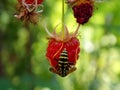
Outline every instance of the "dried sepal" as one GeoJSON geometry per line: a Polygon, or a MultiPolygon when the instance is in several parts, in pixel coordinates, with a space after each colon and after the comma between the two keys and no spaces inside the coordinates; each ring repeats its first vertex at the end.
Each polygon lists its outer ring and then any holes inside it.
{"type": "Polygon", "coordinates": [[[46,26],[45,27],[45,31],[47,32],[49,39],[52,38],[53,38],[57,41],[61,41],[66,42],[70,40],[71,38],[76,37],[77,34],[80,26],[80,24],[78,24],[78,26],[74,33],[69,33],[69,31],[66,25],[64,25],[64,35],[61,34],[63,34],[62,31],[62,29],[60,33],[56,33],[56,29],[58,25],[57,25],[53,31],[53,33],[50,33],[46,26]],[[63,38],[63,36],[64,36],[64,37],[63,38]]]}
{"type": "Polygon", "coordinates": [[[21,20],[26,23],[30,23],[29,22],[34,24],[38,24],[37,23],[39,19],[38,17],[40,16],[43,11],[42,9],[38,11],[37,12],[37,7],[39,6],[44,7],[40,4],[38,6],[37,2],[37,0],[35,0],[35,3],[33,4],[27,4],[25,0],[17,0],[21,3],[18,3],[16,6],[17,13],[14,14],[14,18],[15,16],[16,18],[21,20]]]}

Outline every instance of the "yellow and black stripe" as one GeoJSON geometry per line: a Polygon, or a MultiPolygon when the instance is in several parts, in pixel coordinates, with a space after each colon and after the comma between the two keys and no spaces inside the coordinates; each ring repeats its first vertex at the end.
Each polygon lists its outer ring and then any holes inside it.
{"type": "Polygon", "coordinates": [[[70,73],[76,70],[76,68],[73,64],[72,66],[69,61],[67,60],[69,60],[68,55],[68,51],[67,53],[66,48],[64,48],[60,55],[58,62],[58,64],[55,68],[51,67],[50,70],[50,71],[59,75],[62,77],[65,77],[66,76],[70,73]]]}
{"type": "Polygon", "coordinates": [[[59,69],[58,71],[60,76],[62,76],[62,77],[66,76],[69,69],[68,56],[68,52],[67,54],[66,48],[65,48],[60,55],[58,63],[59,69]]]}
{"type": "Polygon", "coordinates": [[[68,64],[68,54],[65,48],[60,55],[59,59],[58,64],[61,68],[62,65],[62,67],[66,67],[66,64],[68,64]]]}

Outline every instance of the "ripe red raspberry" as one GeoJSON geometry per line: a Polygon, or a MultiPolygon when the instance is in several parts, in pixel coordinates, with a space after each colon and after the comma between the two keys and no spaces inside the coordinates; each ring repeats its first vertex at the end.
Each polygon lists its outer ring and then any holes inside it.
{"type": "MultiPolygon", "coordinates": [[[[28,4],[35,4],[35,0],[25,0],[25,3],[28,4]]],[[[44,0],[37,0],[37,4],[41,4],[43,1],[44,0]]],[[[17,1],[21,3],[22,1],[23,0],[19,0],[17,1]]]]}
{"type": "Polygon", "coordinates": [[[72,7],[74,14],[74,18],[75,16],[76,20],[79,24],[83,24],[87,22],[88,22],[89,18],[92,16],[93,10],[93,5],[90,3],[81,3],[80,5],[76,5],[72,7]]]}
{"type": "MultiPolygon", "coordinates": [[[[47,49],[46,56],[49,61],[51,66],[50,71],[51,71],[63,77],[72,72],[76,70],[76,69],[75,65],[77,60],[78,60],[79,55],[78,55],[80,51],[80,43],[78,39],[76,37],[77,32],[79,28],[79,25],[75,33],[71,34],[69,34],[67,28],[65,28],[65,33],[64,38],[60,37],[63,35],[59,35],[55,33],[55,32],[54,30],[54,34],[49,35],[52,37],[49,40],[48,46],[47,49]]],[[[48,30],[47,31],[48,33],[48,30]]]]}
{"type": "Polygon", "coordinates": [[[79,44],[80,46],[79,40],[75,37],[72,38],[68,41],[67,42],[61,41],[57,41],[54,39],[53,38],[49,40],[49,42],[47,50],[46,56],[48,59],[52,67],[56,67],[58,65],[58,61],[61,53],[64,49],[65,47],[66,49],[66,50],[68,53],[68,59],[69,57],[68,62],[71,63],[73,65],[75,65],[78,58],[78,55],[80,51],[79,44]]]}

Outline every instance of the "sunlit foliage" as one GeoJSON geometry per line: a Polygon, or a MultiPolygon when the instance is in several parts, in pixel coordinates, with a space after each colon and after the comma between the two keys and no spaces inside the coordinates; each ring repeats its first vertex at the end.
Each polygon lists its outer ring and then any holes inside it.
{"type": "MultiPolygon", "coordinates": [[[[43,4],[44,4],[44,11],[39,19],[38,25],[34,25],[30,24],[30,28],[29,30],[25,28],[23,23],[15,18],[13,16],[15,12],[15,6],[18,0],[2,0],[0,3],[0,90],[120,90],[120,13],[119,8],[120,10],[120,5],[119,0],[105,0],[101,2],[95,4],[95,10],[91,18],[88,23],[81,27],[80,28],[78,37],[80,41],[81,50],[79,59],[76,66],[77,70],[71,74],[64,78],[59,77],[59,76],[52,73],[48,70],[50,66],[45,56],[47,44],[47,35],[44,29],[44,24],[47,24],[48,28],[52,31],[54,26],[55,26],[61,22],[61,0],[45,0],[43,4]]],[[[72,33],[75,27],[76,29],[76,22],[73,16],[72,11],[69,6],[65,6],[65,22],[69,29],[72,33]]]]}

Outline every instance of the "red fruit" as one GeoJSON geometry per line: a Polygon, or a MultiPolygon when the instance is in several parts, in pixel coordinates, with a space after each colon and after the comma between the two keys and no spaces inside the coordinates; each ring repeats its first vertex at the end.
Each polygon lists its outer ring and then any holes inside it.
{"type": "Polygon", "coordinates": [[[80,45],[79,41],[75,36],[73,39],[72,37],[69,41],[65,42],[61,41],[57,41],[54,39],[50,39],[49,42],[47,50],[46,56],[48,59],[51,65],[51,66],[55,68],[58,64],[58,62],[61,52],[66,48],[67,53],[68,51],[68,62],[72,64],[73,65],[75,65],[78,58],[78,55],[80,51],[79,45],[80,45]]]}
{"type": "MultiPolygon", "coordinates": [[[[35,0],[25,0],[25,3],[28,4],[35,4],[35,0]]],[[[37,4],[41,4],[43,1],[44,0],[37,0],[37,4]]],[[[21,3],[22,1],[23,0],[19,0],[17,1],[21,3]]]]}
{"type": "MultiPolygon", "coordinates": [[[[52,71],[52,72],[57,74],[63,77],[76,70],[76,69],[75,65],[77,60],[78,60],[80,49],[79,47],[80,43],[78,39],[76,37],[77,32],[79,28],[79,24],[78,27],[76,31],[74,32],[76,33],[70,34],[69,34],[66,26],[65,30],[64,37],[63,39],[62,35],[59,34],[58,36],[54,30],[54,34],[47,33],[52,37],[49,40],[48,46],[47,49],[46,56],[49,61],[51,66],[50,71],[52,71]]],[[[47,31],[48,33],[48,30],[47,31]]]]}
{"type": "Polygon", "coordinates": [[[74,18],[75,16],[76,20],[79,24],[83,24],[87,22],[88,22],[89,18],[92,16],[93,10],[93,5],[90,3],[81,3],[80,5],[76,5],[72,7],[74,14],[74,18]]]}

